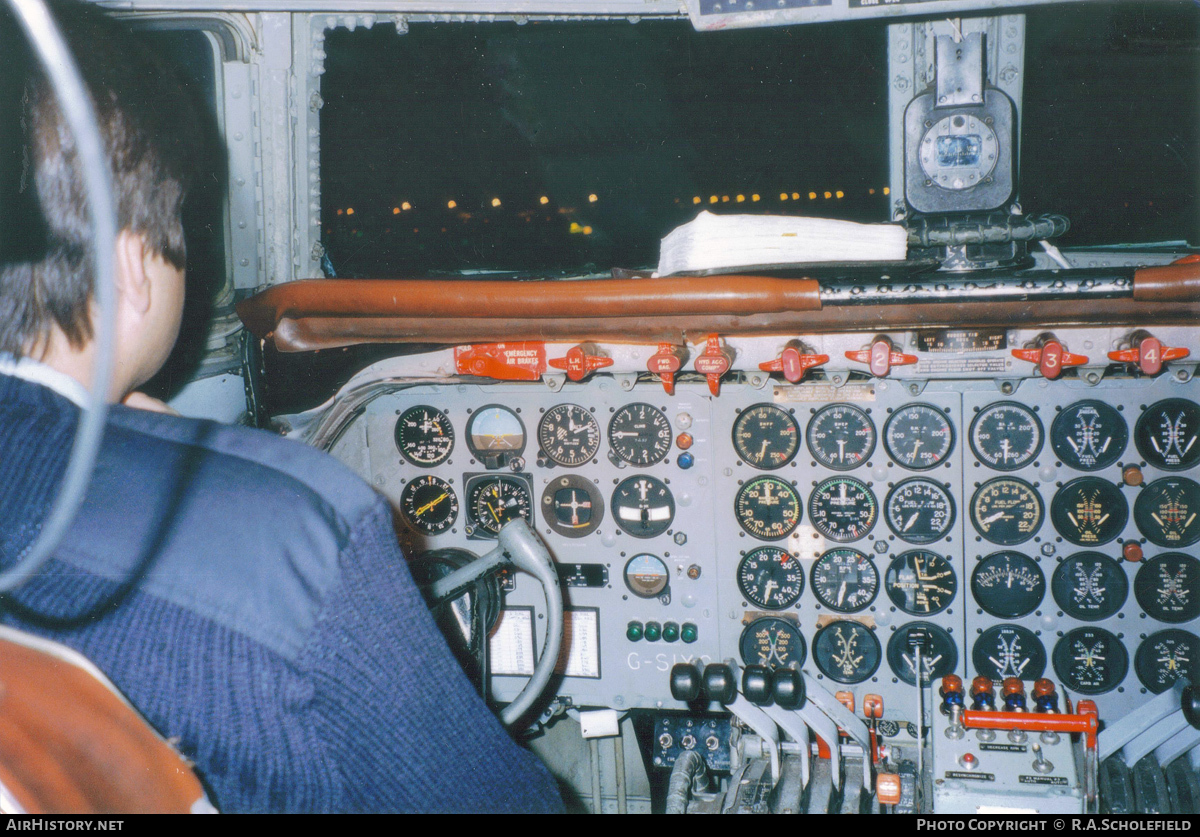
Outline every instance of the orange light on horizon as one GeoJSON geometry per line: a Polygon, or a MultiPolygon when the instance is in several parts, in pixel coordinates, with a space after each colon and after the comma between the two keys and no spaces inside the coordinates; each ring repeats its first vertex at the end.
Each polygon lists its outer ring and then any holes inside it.
{"type": "Polygon", "coordinates": [[[539,200],[539,204],[545,205],[549,203],[549,199],[548,196],[541,196],[539,200]]]}
{"type": "Polygon", "coordinates": [[[497,207],[501,206],[501,201],[498,197],[492,198],[491,204],[493,207],[497,207]]]}

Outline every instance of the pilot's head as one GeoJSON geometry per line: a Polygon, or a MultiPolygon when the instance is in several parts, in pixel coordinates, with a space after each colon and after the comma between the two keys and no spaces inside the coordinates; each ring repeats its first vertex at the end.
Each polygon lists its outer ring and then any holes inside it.
{"type": "MultiPolygon", "coordinates": [[[[120,232],[115,243],[118,301],[117,366],[109,398],[116,400],[145,381],[162,365],[177,336],[184,295],[183,282],[186,254],[180,213],[198,155],[199,124],[190,101],[173,77],[142,41],[96,8],[81,2],[56,0],[50,4],[92,98],[110,163],[120,232]]],[[[34,187],[43,229],[9,229],[0,233],[38,241],[26,260],[0,268],[0,351],[41,360],[87,383],[90,378],[94,304],[89,218],[75,140],[60,111],[53,88],[36,69],[25,84],[23,97],[24,167],[20,188],[34,187]]],[[[11,41],[16,32],[11,20],[0,16],[0,32],[11,41]]]]}

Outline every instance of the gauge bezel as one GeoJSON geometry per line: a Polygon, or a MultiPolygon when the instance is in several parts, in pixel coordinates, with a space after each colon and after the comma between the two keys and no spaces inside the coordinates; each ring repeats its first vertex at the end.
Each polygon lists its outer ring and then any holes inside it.
{"type": "Polygon", "coordinates": [[[991,626],[977,635],[972,646],[971,658],[974,671],[977,675],[985,675],[997,683],[1009,677],[1017,677],[1026,681],[1032,681],[1042,677],[1048,663],[1048,655],[1044,644],[1033,630],[1021,625],[1013,624],[1000,624],[991,626]],[[995,643],[1005,631],[1014,632],[1023,641],[1028,643],[1031,650],[1027,657],[1029,664],[1019,673],[1014,672],[1006,673],[999,670],[992,659],[986,655],[987,651],[995,649],[995,643]]]}
{"type": "Polygon", "coordinates": [[[1161,554],[1142,563],[1135,574],[1133,585],[1135,599],[1143,612],[1150,618],[1163,623],[1176,625],[1191,622],[1200,617],[1200,595],[1195,595],[1200,589],[1200,559],[1180,552],[1171,552],[1161,554]],[[1181,561],[1190,568],[1186,582],[1182,587],[1193,594],[1189,606],[1176,615],[1167,613],[1152,597],[1157,591],[1156,587],[1157,581],[1151,579],[1151,575],[1168,560],[1181,561]]]}
{"type": "Polygon", "coordinates": [[[536,526],[532,477],[524,473],[487,472],[483,473],[464,474],[463,491],[465,501],[467,522],[470,526],[468,537],[472,539],[495,540],[503,523],[494,530],[476,518],[476,505],[478,498],[474,495],[479,486],[494,481],[499,481],[516,485],[525,492],[528,515],[525,520],[532,527],[536,526]]]}
{"type": "Polygon", "coordinates": [[[1158,525],[1151,523],[1149,519],[1156,516],[1155,511],[1148,508],[1152,493],[1161,493],[1168,484],[1179,483],[1195,503],[1188,508],[1195,510],[1189,519],[1194,523],[1200,508],[1200,484],[1190,478],[1179,476],[1170,476],[1158,479],[1143,487],[1135,498],[1133,513],[1136,528],[1152,544],[1167,549],[1176,549],[1189,546],[1200,541],[1200,526],[1195,526],[1194,535],[1189,538],[1174,541],[1159,534],[1167,531],[1165,525],[1159,520],[1155,521],[1158,525]]]}
{"type": "Polygon", "coordinates": [[[410,407],[402,412],[398,417],[393,429],[393,438],[398,451],[410,465],[421,468],[434,468],[447,461],[452,454],[456,441],[453,423],[446,412],[428,405],[421,404],[410,407]],[[448,439],[448,446],[433,459],[423,460],[416,458],[406,449],[402,429],[407,418],[411,413],[424,410],[428,413],[434,413],[444,420],[445,433],[442,438],[448,439]]]}
{"type": "Polygon", "coordinates": [[[638,598],[650,600],[660,598],[670,590],[670,573],[666,562],[659,556],[652,553],[637,553],[628,559],[624,566],[622,575],[627,589],[638,598]],[[630,568],[635,561],[648,558],[656,560],[662,570],[662,585],[653,592],[646,590],[640,589],[630,582],[630,568]]]}
{"type": "Polygon", "coordinates": [[[831,470],[846,472],[853,470],[867,463],[874,452],[878,441],[878,431],[868,411],[853,404],[836,403],[827,405],[812,413],[807,425],[805,436],[809,452],[817,463],[831,470]],[[842,410],[861,418],[863,427],[869,429],[869,442],[863,455],[858,461],[850,464],[837,463],[824,455],[819,443],[815,441],[813,433],[818,429],[822,417],[837,410],[842,410]]]}
{"type": "Polygon", "coordinates": [[[880,515],[879,503],[869,484],[864,480],[843,473],[820,481],[814,488],[808,499],[808,512],[810,525],[828,540],[838,543],[852,543],[866,537],[873,529],[877,523],[880,515]],[[815,511],[819,496],[827,491],[827,487],[841,483],[854,484],[870,501],[870,517],[864,528],[849,537],[829,528],[826,524],[824,515],[817,515],[815,511]]]}
{"type": "Polygon", "coordinates": [[[968,432],[968,439],[972,452],[978,461],[989,469],[1002,472],[1010,472],[1020,470],[1035,461],[1045,444],[1045,429],[1035,409],[1017,401],[1001,401],[989,404],[979,409],[972,420],[968,432]],[[986,454],[983,446],[978,439],[979,426],[989,414],[1002,409],[1010,409],[1021,413],[1032,421],[1036,432],[1036,442],[1027,456],[1013,464],[1003,464],[992,461],[986,454]]]}
{"type": "Polygon", "coordinates": [[[903,624],[892,634],[887,644],[886,657],[893,676],[913,687],[919,678],[925,686],[950,673],[954,673],[958,666],[958,646],[952,635],[946,628],[931,622],[918,621],[903,624]],[[903,657],[908,637],[911,633],[918,630],[925,631],[933,638],[933,642],[942,644],[942,659],[936,667],[931,667],[927,676],[923,665],[921,673],[914,671],[911,678],[904,673],[906,668],[903,657]]]}
{"type": "MultiPolygon", "coordinates": [[[[1005,620],[1022,618],[1037,611],[1045,599],[1047,584],[1044,572],[1038,562],[1022,553],[1012,550],[1000,550],[980,559],[972,571],[970,585],[973,601],[983,610],[990,615],[1005,620]],[[997,609],[992,598],[993,594],[989,588],[983,588],[978,579],[984,573],[990,571],[992,563],[998,565],[1005,560],[1014,561],[1026,569],[1036,573],[1037,584],[1036,603],[1027,608],[1013,608],[997,609]]],[[[1009,593],[1005,601],[1011,601],[1017,598],[1009,593]]],[[[1035,593],[1023,593],[1028,598],[1033,599],[1035,593]]]]}
{"type": "Polygon", "coordinates": [[[1052,664],[1058,679],[1067,689],[1087,695],[1098,695],[1110,692],[1117,688],[1127,677],[1129,664],[1128,655],[1121,640],[1113,633],[1100,627],[1084,626],[1072,630],[1063,635],[1056,644],[1052,654],[1052,664]],[[1074,677],[1065,663],[1075,661],[1066,659],[1071,653],[1069,647],[1078,637],[1089,634],[1102,638],[1108,644],[1112,660],[1106,659],[1106,663],[1112,665],[1114,674],[1119,670],[1119,676],[1115,678],[1106,678],[1104,686],[1083,686],[1074,677]]]}
{"type": "Polygon", "coordinates": [[[901,467],[911,471],[929,471],[944,465],[953,454],[957,438],[957,434],[952,419],[945,410],[927,402],[914,402],[894,409],[885,422],[882,433],[884,447],[888,456],[901,467]],[[934,461],[923,465],[907,464],[904,458],[897,455],[892,438],[892,428],[904,413],[910,410],[924,410],[937,416],[938,420],[944,423],[947,433],[945,448],[934,461]]]}
{"type": "Polygon", "coordinates": [[[801,523],[803,515],[803,502],[797,489],[788,481],[776,475],[764,474],[745,481],[739,488],[734,501],[734,513],[740,527],[749,535],[762,541],[778,541],[788,538],[801,523]],[[785,502],[795,510],[795,520],[781,532],[773,534],[764,529],[757,530],[748,525],[747,520],[758,522],[752,513],[748,515],[743,511],[748,509],[753,513],[754,507],[749,504],[748,494],[757,486],[768,483],[779,486],[782,490],[779,497],[780,506],[785,502]]]}
{"type": "Polygon", "coordinates": [[[803,594],[805,583],[805,572],[798,557],[778,546],[764,545],[746,552],[738,563],[736,575],[739,590],[748,602],[757,607],[769,610],[784,610],[795,604],[803,594]],[[757,595],[757,591],[752,591],[746,579],[746,571],[751,561],[767,560],[773,566],[790,563],[794,566],[788,574],[794,581],[789,588],[780,587],[780,591],[788,590],[787,595],[777,599],[757,595]]]}
{"type": "Polygon", "coordinates": [[[875,675],[883,661],[883,652],[881,644],[874,631],[861,623],[853,620],[836,620],[825,625],[814,634],[812,645],[812,654],[813,660],[819,671],[826,677],[835,682],[849,685],[865,682],[875,675]],[[834,635],[835,629],[848,629],[858,638],[866,637],[866,647],[870,652],[863,654],[863,660],[874,660],[869,670],[859,676],[846,676],[841,669],[827,668],[820,650],[825,639],[834,635]]]}
{"type": "Polygon", "coordinates": [[[550,462],[563,467],[572,468],[582,467],[595,460],[602,443],[603,431],[598,420],[590,409],[572,403],[565,403],[552,406],[545,411],[539,420],[537,434],[539,449],[543,457],[550,462]],[[547,443],[546,430],[550,423],[557,421],[556,414],[566,412],[568,421],[570,421],[570,410],[575,410],[583,414],[590,430],[594,430],[594,442],[585,449],[588,453],[577,461],[571,461],[554,453],[547,443]]]}
{"type": "Polygon", "coordinates": [[[772,668],[789,667],[802,668],[807,659],[807,646],[803,635],[797,623],[782,615],[772,615],[759,617],[750,622],[744,629],[739,637],[738,646],[739,653],[745,665],[764,665],[772,668]],[[798,659],[781,660],[775,664],[757,657],[750,659],[746,652],[748,642],[752,643],[755,630],[761,626],[774,625],[784,627],[794,641],[799,650],[798,659]]]}
{"type": "Polygon", "coordinates": [[[1072,554],[1058,564],[1050,580],[1051,595],[1059,610],[1078,621],[1089,622],[1099,622],[1114,616],[1121,611],[1128,599],[1129,582],[1122,563],[1102,553],[1088,550],[1072,554]],[[1069,599],[1075,589],[1075,580],[1068,576],[1072,567],[1079,565],[1083,560],[1096,561],[1098,566],[1107,566],[1105,593],[1101,606],[1086,611],[1069,599]]]}
{"type": "Polygon", "coordinates": [[[653,466],[663,461],[669,455],[674,438],[671,424],[664,411],[647,402],[634,402],[623,405],[615,410],[609,420],[606,432],[610,450],[615,457],[621,461],[639,468],[653,466]],[[632,411],[640,407],[646,408],[650,424],[657,426],[660,420],[662,425],[654,438],[663,440],[661,432],[665,427],[666,435],[661,448],[651,439],[644,442],[640,437],[635,444],[637,448],[629,448],[624,441],[617,441],[613,436],[615,424],[626,415],[632,417],[632,411]],[[650,457],[639,461],[635,453],[631,454],[630,450],[640,450],[644,443],[650,457]]]}
{"type": "Polygon", "coordinates": [[[489,470],[497,470],[508,466],[513,462],[521,458],[528,444],[528,431],[517,409],[511,408],[504,404],[489,403],[471,411],[464,429],[464,435],[468,449],[475,460],[489,470]],[[520,444],[516,447],[495,451],[489,451],[477,448],[471,430],[481,416],[494,409],[510,415],[517,423],[521,429],[520,444]]]}
{"type": "MultiPolygon", "coordinates": [[[[893,558],[884,574],[883,585],[887,597],[897,609],[907,614],[923,618],[933,616],[945,611],[953,605],[958,593],[958,579],[953,560],[932,550],[924,549],[908,550],[893,558]],[[896,592],[900,574],[913,569],[909,563],[918,557],[924,558],[949,570],[949,582],[940,582],[951,588],[950,592],[931,609],[923,610],[910,608],[908,598],[902,591],[896,592]]],[[[916,589],[915,598],[919,601],[923,599],[933,605],[926,593],[926,585],[922,583],[922,579],[916,579],[916,589]]]]}
{"type": "Polygon", "coordinates": [[[740,460],[751,467],[764,471],[773,471],[785,467],[794,460],[801,448],[801,433],[799,424],[792,412],[770,402],[764,402],[751,405],[741,410],[732,424],[731,435],[733,447],[740,460]],[[791,426],[793,443],[785,452],[785,456],[776,464],[765,464],[761,461],[757,462],[744,446],[739,434],[743,427],[743,423],[750,421],[752,416],[760,411],[781,417],[791,426]]]}
{"type": "Polygon", "coordinates": [[[1051,423],[1050,434],[1051,450],[1060,463],[1075,470],[1087,472],[1100,471],[1116,463],[1123,455],[1128,445],[1129,437],[1129,430],[1127,422],[1119,409],[1105,402],[1093,399],[1086,399],[1064,406],[1056,415],[1051,423]],[[1085,407],[1095,408],[1098,414],[1109,414],[1110,418],[1116,418],[1113,440],[1117,442],[1115,449],[1108,450],[1091,465],[1085,465],[1068,446],[1066,425],[1067,421],[1074,421],[1074,416],[1085,407]]]}
{"type": "Polygon", "coordinates": [[[434,474],[422,474],[408,481],[402,490],[399,505],[401,515],[407,525],[416,532],[423,535],[434,536],[444,534],[452,528],[460,512],[459,500],[450,482],[434,474]],[[444,520],[446,521],[435,528],[423,524],[423,518],[416,514],[417,509],[413,508],[415,493],[430,484],[446,494],[450,502],[451,511],[444,520]]]}
{"type": "Polygon", "coordinates": [[[1167,398],[1154,403],[1145,408],[1136,422],[1134,432],[1135,445],[1142,458],[1151,466],[1167,472],[1180,472],[1194,469],[1200,465],[1200,445],[1195,445],[1195,437],[1200,435],[1200,405],[1193,401],[1183,398],[1167,398]],[[1148,440],[1152,438],[1149,434],[1148,419],[1155,411],[1160,417],[1165,409],[1169,409],[1168,405],[1178,405],[1192,413],[1195,424],[1193,435],[1193,442],[1187,453],[1183,454],[1179,463],[1170,464],[1165,457],[1152,447],[1148,440]],[[1190,460],[1186,458],[1194,449],[1195,453],[1190,460]]]}
{"type": "Polygon", "coordinates": [[[974,528],[985,541],[1001,546],[1016,546],[1034,538],[1045,523],[1046,508],[1034,484],[1013,476],[1002,476],[990,479],[981,484],[972,495],[969,507],[969,517],[974,528]],[[1010,540],[998,540],[981,527],[977,506],[987,490],[1004,483],[1010,483],[1019,486],[1027,496],[1032,498],[1036,503],[1037,513],[1036,523],[1027,534],[1010,540]]]}
{"type": "Polygon", "coordinates": [[[860,612],[871,606],[877,598],[880,586],[880,577],[878,569],[873,561],[864,553],[850,547],[836,547],[825,551],[814,563],[809,574],[810,585],[814,596],[822,606],[836,613],[848,614],[860,612]],[[851,608],[837,605],[835,601],[828,599],[824,594],[823,586],[817,581],[817,570],[828,560],[831,564],[833,557],[848,555],[855,556],[859,567],[865,565],[870,568],[872,581],[869,598],[861,605],[851,608]]]}
{"type": "Polygon", "coordinates": [[[578,474],[566,474],[551,478],[542,495],[542,520],[557,534],[574,539],[585,537],[595,531],[603,521],[606,504],[602,493],[594,482],[578,474]],[[586,493],[590,502],[591,518],[586,525],[574,528],[560,521],[554,508],[555,499],[559,491],[572,489],[586,493]]]}
{"type": "MultiPolygon", "coordinates": [[[[1139,681],[1146,690],[1153,694],[1161,694],[1172,687],[1174,680],[1165,684],[1152,683],[1148,675],[1149,669],[1154,668],[1158,660],[1147,659],[1148,656],[1156,653],[1153,649],[1153,643],[1171,641],[1177,644],[1185,641],[1190,642],[1193,655],[1200,650],[1200,638],[1192,632],[1178,628],[1168,628],[1147,636],[1140,644],[1134,655],[1134,671],[1139,681]]],[[[1189,660],[1189,667],[1179,669],[1179,673],[1175,680],[1183,679],[1187,682],[1196,668],[1194,660],[1189,660]]]]}
{"type": "MultiPolygon", "coordinates": [[[[1118,486],[1098,476],[1082,476],[1063,484],[1055,493],[1050,502],[1050,518],[1052,526],[1061,537],[1072,544],[1088,548],[1102,546],[1113,541],[1124,531],[1129,519],[1129,504],[1118,486]],[[1097,540],[1085,540],[1076,534],[1067,532],[1071,525],[1070,519],[1071,513],[1069,508],[1062,508],[1068,492],[1080,492],[1085,486],[1094,487],[1106,493],[1106,500],[1113,501],[1114,508],[1108,514],[1117,516],[1110,519],[1120,522],[1109,523],[1101,532],[1097,540]]],[[[1080,526],[1074,525],[1077,532],[1080,526]]]]}
{"type": "Polygon", "coordinates": [[[639,473],[625,478],[615,486],[609,502],[609,506],[614,521],[621,531],[635,538],[646,540],[668,533],[673,523],[677,510],[673,493],[665,481],[651,475],[639,473]],[[627,527],[625,522],[618,511],[618,498],[625,491],[626,487],[640,479],[644,479],[654,484],[656,489],[660,489],[665,493],[670,512],[669,516],[665,522],[655,521],[655,527],[653,531],[646,533],[639,533],[627,527]]]}
{"type": "Polygon", "coordinates": [[[941,483],[927,477],[913,477],[898,482],[889,491],[885,498],[883,517],[890,530],[900,539],[915,545],[929,545],[946,538],[953,530],[956,519],[956,508],[951,491],[941,483]],[[949,511],[944,526],[939,530],[930,529],[927,534],[916,536],[912,533],[901,531],[892,519],[892,502],[898,498],[901,491],[913,488],[919,485],[929,487],[939,493],[949,511]]]}

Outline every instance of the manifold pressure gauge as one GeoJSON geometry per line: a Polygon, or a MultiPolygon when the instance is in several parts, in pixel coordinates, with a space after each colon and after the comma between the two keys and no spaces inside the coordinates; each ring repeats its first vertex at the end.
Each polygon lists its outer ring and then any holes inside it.
{"type": "Polygon", "coordinates": [[[577,467],[587,463],[595,457],[599,449],[601,433],[599,423],[588,410],[573,404],[561,404],[547,410],[540,421],[538,429],[538,440],[543,453],[548,460],[565,467],[577,467]]]}
{"type": "Polygon", "coordinates": [[[873,631],[858,622],[839,620],[830,623],[817,632],[813,640],[813,653],[814,661],[821,673],[838,683],[851,684],[863,682],[869,678],[877,671],[882,657],[881,646],[873,631]]]}
{"type": "Polygon", "coordinates": [[[986,540],[1004,546],[1016,545],[1031,539],[1037,532],[1043,522],[1044,508],[1041,499],[1033,486],[1022,480],[1009,477],[1000,477],[986,482],[977,489],[971,500],[970,516],[974,526],[986,540]]]}
{"type": "Polygon", "coordinates": [[[939,613],[951,605],[957,591],[957,579],[952,563],[944,557],[927,550],[916,550],[900,555],[892,561],[885,575],[885,590],[895,606],[906,613],[923,616],[939,613]]]}
{"type": "Polygon", "coordinates": [[[800,434],[797,422],[786,410],[772,404],[758,404],[743,410],[733,424],[733,443],[739,457],[752,467],[765,470],[777,469],[791,462],[799,449],[800,434]]]}
{"type": "Polygon", "coordinates": [[[1064,539],[1076,545],[1085,546],[1103,545],[1115,539],[1125,528],[1129,515],[1128,505],[1121,491],[1116,485],[1097,477],[1082,477],[1067,483],[1055,495],[1051,503],[1051,519],[1055,528],[1064,539]]]}
{"type": "Polygon", "coordinates": [[[817,411],[809,421],[806,436],[810,453],[822,465],[833,470],[846,471],[857,467],[869,459],[876,446],[876,429],[869,415],[863,410],[850,404],[832,404],[817,411]]]}
{"type": "Polygon", "coordinates": [[[739,490],[735,499],[735,514],[740,525],[747,533],[761,540],[777,540],[787,537],[800,524],[802,504],[799,496],[792,484],[773,476],[760,476],[746,482],[739,490]]]}
{"type": "Polygon", "coordinates": [[[971,576],[971,590],[975,601],[985,612],[1002,619],[1011,619],[1023,617],[1036,610],[1044,598],[1046,583],[1042,570],[1033,559],[1014,551],[1003,551],[989,555],[977,564],[971,576]]]}
{"type": "Polygon", "coordinates": [[[1200,405],[1187,399],[1175,398],[1158,402],[1150,406],[1138,420],[1135,431],[1135,439],[1138,450],[1150,465],[1169,471],[1181,471],[1194,467],[1200,460],[1200,405]]]}
{"type": "Polygon", "coordinates": [[[434,475],[423,475],[412,480],[405,487],[401,495],[400,508],[406,522],[419,532],[429,535],[437,535],[449,530],[457,518],[459,507],[457,496],[448,482],[434,475]]]}
{"type": "Polygon", "coordinates": [[[984,407],[975,417],[970,428],[969,438],[972,450],[981,462],[991,469],[1003,471],[1017,470],[1029,464],[1039,453],[1043,444],[1043,425],[1033,409],[1016,402],[999,402],[984,407]]]}
{"type": "Polygon", "coordinates": [[[812,526],[827,539],[839,542],[850,542],[865,537],[875,525],[878,517],[878,503],[870,488],[861,480],[846,476],[827,478],[815,487],[809,499],[809,516],[812,526]]]}
{"type": "Polygon", "coordinates": [[[850,548],[842,547],[827,551],[814,563],[811,573],[813,594],[823,606],[840,613],[853,613],[863,610],[873,602],[878,592],[879,576],[874,564],[865,554],[850,548]]]}
{"type": "Polygon", "coordinates": [[[802,594],[804,586],[804,571],[798,559],[782,549],[770,546],[764,546],[751,551],[743,557],[738,567],[737,576],[739,588],[748,601],[758,607],[774,610],[786,608],[796,602],[802,594]]]}
{"type": "Polygon", "coordinates": [[[914,478],[901,482],[892,488],[885,501],[885,517],[889,527],[900,538],[913,544],[930,544],[945,537],[953,526],[955,518],[955,508],[951,493],[941,485],[929,479],[914,478]]]}

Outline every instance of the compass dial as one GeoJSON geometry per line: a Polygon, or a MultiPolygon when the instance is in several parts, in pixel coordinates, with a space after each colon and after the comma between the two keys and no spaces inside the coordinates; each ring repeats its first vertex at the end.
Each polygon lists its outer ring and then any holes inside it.
{"type": "Polygon", "coordinates": [[[850,542],[865,537],[875,525],[878,517],[878,502],[866,483],[853,477],[838,476],[826,479],[816,486],[809,500],[809,516],[812,526],[827,539],[839,542],[850,542]]]}
{"type": "Polygon", "coordinates": [[[601,436],[599,423],[588,410],[573,404],[562,404],[547,410],[539,423],[538,438],[542,452],[547,459],[564,467],[577,467],[587,463],[595,457],[599,449],[601,436]]]}
{"type": "Polygon", "coordinates": [[[419,467],[432,467],[442,463],[449,457],[453,449],[455,438],[452,423],[446,414],[432,407],[422,405],[409,408],[398,418],[394,431],[396,446],[409,462],[419,467]]]}
{"type": "Polygon", "coordinates": [[[1016,545],[1025,542],[1034,536],[1042,524],[1044,511],[1041,499],[1033,486],[1022,480],[1010,477],[999,477],[984,483],[974,494],[971,501],[971,521],[983,537],[989,541],[1004,546],[1016,545]]]}
{"type": "Polygon", "coordinates": [[[733,443],[739,457],[753,467],[765,470],[777,469],[791,462],[799,449],[800,435],[798,424],[789,412],[772,404],[758,404],[743,410],[733,424],[733,443]]]}
{"type": "Polygon", "coordinates": [[[652,538],[667,531],[673,521],[675,510],[674,498],[670,490],[661,480],[645,475],[635,475],[624,480],[615,488],[611,501],[613,515],[619,527],[628,534],[638,538],[652,538]]]}
{"type": "Polygon", "coordinates": [[[468,480],[466,491],[468,498],[468,516],[478,537],[495,537],[505,523],[520,517],[532,524],[532,505],[529,483],[523,477],[502,475],[483,475],[468,480]]]}
{"type": "Polygon", "coordinates": [[[1095,546],[1108,543],[1116,538],[1124,529],[1128,521],[1129,511],[1127,501],[1119,488],[1111,483],[1098,477],[1082,477],[1067,483],[1055,495],[1051,503],[1051,520],[1055,528],[1062,537],[1071,543],[1082,546],[1095,546]]]}
{"type": "Polygon", "coordinates": [[[1083,627],[1071,631],[1060,639],[1053,652],[1053,665],[1058,678],[1067,689],[1090,695],[1105,693],[1117,687],[1124,679],[1128,671],[1128,656],[1120,640],[1110,632],[1099,628],[1083,627]]]}
{"type": "Polygon", "coordinates": [[[431,475],[423,475],[409,482],[405,487],[401,495],[400,508],[406,522],[419,532],[429,535],[437,535],[449,530],[457,518],[459,510],[458,498],[450,484],[441,478],[431,475]]]}
{"type": "Polygon", "coordinates": [[[1200,405],[1191,400],[1176,398],[1158,402],[1147,408],[1138,420],[1135,430],[1135,440],[1139,453],[1149,464],[1161,469],[1171,471],[1181,471],[1195,467],[1200,460],[1200,405]]]}
{"type": "Polygon", "coordinates": [[[1082,401],[1069,406],[1060,412],[1051,425],[1051,445],[1057,458],[1064,464],[1077,470],[1090,471],[1099,470],[1115,463],[1125,450],[1128,440],[1128,427],[1116,408],[1099,401],[1082,401]]]}
{"type": "Polygon", "coordinates": [[[851,613],[863,610],[873,602],[878,592],[879,576],[874,564],[867,556],[857,550],[842,547],[827,551],[814,563],[811,573],[812,590],[819,602],[831,610],[841,613],[851,613]]]}
{"type": "Polygon", "coordinates": [[[976,565],[971,578],[971,590],[975,601],[985,612],[1002,619],[1020,618],[1033,612],[1043,601],[1046,585],[1044,574],[1036,562],[1023,554],[1012,551],[1002,551],[987,556],[976,565]]]}
{"type": "Polygon", "coordinates": [[[790,483],[773,476],[761,476],[748,481],[741,487],[735,499],[735,514],[740,525],[749,534],[761,540],[777,540],[787,537],[800,523],[802,506],[800,498],[795,489],[790,483]]]}
{"type": "Polygon", "coordinates": [[[1190,683],[1193,672],[1199,670],[1195,663],[1200,651],[1200,640],[1192,633],[1177,629],[1169,629],[1154,634],[1146,638],[1139,647],[1135,655],[1135,671],[1143,686],[1152,693],[1159,694],[1169,689],[1178,678],[1190,683]]]}
{"type": "Polygon", "coordinates": [[[1175,548],[1192,545],[1200,539],[1200,485],[1191,479],[1180,477],[1168,477],[1153,482],[1139,493],[1134,503],[1134,517],[1138,530],[1151,542],[1164,548],[1175,548]]]}
{"type": "Polygon", "coordinates": [[[668,419],[660,410],[646,403],[633,403],[625,406],[616,411],[609,423],[608,435],[612,453],[621,460],[639,467],[653,465],[663,460],[669,452],[672,440],[672,433],[668,419]]]}
{"type": "Polygon", "coordinates": [[[593,482],[579,475],[572,474],[552,479],[542,495],[542,518],[558,534],[571,538],[581,538],[596,530],[602,521],[604,514],[604,500],[599,490],[593,482]]]}
{"type": "Polygon", "coordinates": [[[809,450],[818,463],[833,470],[850,470],[866,462],[874,450],[876,443],[876,429],[870,417],[863,409],[847,404],[834,404],[822,408],[814,414],[809,422],[806,435],[809,450]]]}
{"type": "Polygon", "coordinates": [[[972,660],[976,672],[997,682],[1010,677],[1015,677],[1025,680],[1034,680],[1040,678],[1045,670],[1047,659],[1045,648],[1033,631],[1019,625],[998,625],[986,630],[976,639],[972,654],[972,660]]]}
{"type": "Polygon", "coordinates": [[[914,550],[896,557],[891,563],[885,575],[885,590],[896,607],[909,614],[924,616],[936,614],[950,606],[957,591],[957,579],[951,562],[942,556],[927,550],[914,550]]]}
{"type": "Polygon", "coordinates": [[[926,470],[938,466],[948,458],[954,446],[954,429],[946,415],[936,407],[926,404],[912,404],[897,410],[888,418],[884,428],[884,444],[891,458],[904,467],[913,470],[926,470]]]}
{"type": "Polygon", "coordinates": [[[863,682],[872,676],[878,669],[882,656],[881,646],[873,631],[858,622],[840,620],[831,623],[820,629],[813,638],[813,653],[814,661],[821,673],[838,683],[851,684],[863,682]]]}
{"type": "Polygon", "coordinates": [[[1002,471],[1016,470],[1030,464],[1042,449],[1044,433],[1042,423],[1034,411],[1027,406],[1014,402],[999,402],[988,406],[979,411],[971,425],[969,436],[971,446],[977,458],[989,468],[1002,471]]]}
{"type": "Polygon", "coordinates": [[[925,685],[955,671],[958,664],[958,653],[955,641],[945,629],[935,624],[924,622],[914,622],[902,626],[894,632],[887,645],[887,658],[894,675],[902,681],[910,685],[916,685],[919,659],[920,681],[925,685]]]}
{"type": "Polygon", "coordinates": [[[799,560],[781,548],[765,546],[753,550],[745,555],[738,566],[737,575],[739,588],[748,601],[758,607],[774,610],[787,608],[798,600],[804,589],[804,572],[799,560]]]}
{"type": "Polygon", "coordinates": [[[1169,623],[1185,623],[1200,617],[1200,560],[1181,553],[1166,553],[1143,563],[1135,576],[1134,585],[1135,596],[1141,608],[1150,618],[1169,623]]]}
{"type": "Polygon", "coordinates": [[[1071,556],[1059,564],[1052,577],[1051,588],[1055,601],[1064,613],[1082,621],[1096,621],[1110,617],[1119,611],[1128,596],[1128,580],[1122,565],[1115,560],[1097,552],[1082,552],[1071,556]]]}
{"type": "Polygon", "coordinates": [[[889,528],[900,538],[913,544],[930,544],[946,536],[953,526],[955,518],[955,508],[951,493],[941,485],[929,479],[914,478],[901,482],[892,488],[885,501],[886,518],[889,528]]]}
{"type": "Polygon", "coordinates": [[[807,651],[804,639],[795,623],[780,617],[762,617],[749,624],[742,633],[739,644],[741,656],[746,665],[760,665],[774,668],[801,667],[805,662],[807,651]]]}

